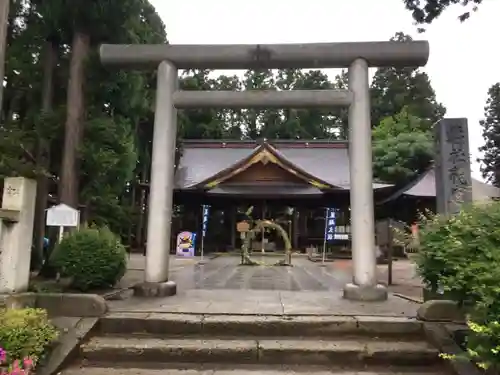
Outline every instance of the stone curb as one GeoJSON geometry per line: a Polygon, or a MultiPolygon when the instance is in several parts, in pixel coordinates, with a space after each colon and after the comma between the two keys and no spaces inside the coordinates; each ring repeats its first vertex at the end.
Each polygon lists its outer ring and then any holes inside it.
{"type": "Polygon", "coordinates": [[[47,310],[49,316],[84,317],[100,317],[107,313],[108,308],[106,301],[100,296],[92,294],[47,293],[22,293],[18,294],[13,294],[8,296],[5,303],[7,308],[19,309],[20,308],[41,308],[47,310]]]}
{"type": "Polygon", "coordinates": [[[296,364],[321,365],[356,363],[371,365],[384,365],[388,364],[401,366],[430,365],[442,362],[436,350],[423,342],[409,342],[374,340],[346,340],[324,341],[316,339],[278,340],[254,340],[172,339],[166,340],[151,338],[126,339],[105,337],[92,340],[81,347],[82,357],[91,364],[127,362],[152,363],[218,363],[251,364],[296,364]]]}
{"type": "MultiPolygon", "coordinates": [[[[454,340],[451,331],[445,324],[435,323],[424,323],[424,331],[428,341],[436,347],[442,353],[451,355],[460,356],[464,354],[462,350],[454,340]]],[[[466,358],[458,358],[454,360],[445,360],[445,365],[449,368],[451,373],[458,375],[481,375],[483,374],[471,361],[466,358]]]]}
{"type": "Polygon", "coordinates": [[[460,323],[465,322],[466,319],[464,311],[460,309],[456,302],[449,300],[430,300],[425,302],[421,305],[417,311],[417,319],[428,322],[458,322],[460,323]]]}
{"type": "Polygon", "coordinates": [[[267,337],[273,336],[336,337],[340,334],[391,336],[423,337],[423,323],[415,319],[398,317],[350,316],[295,316],[291,317],[267,316],[217,315],[200,315],[157,313],[110,313],[102,318],[99,323],[99,328],[102,334],[132,334],[137,333],[157,335],[174,334],[211,336],[215,335],[267,337]]]}
{"type": "Polygon", "coordinates": [[[67,365],[78,355],[79,351],[80,343],[90,336],[92,330],[97,323],[99,318],[95,317],[91,317],[89,318],[83,318],[79,319],[73,328],[62,332],[57,344],[50,353],[45,364],[42,366],[37,368],[36,375],[50,375],[57,374],[61,369],[67,365]]]}

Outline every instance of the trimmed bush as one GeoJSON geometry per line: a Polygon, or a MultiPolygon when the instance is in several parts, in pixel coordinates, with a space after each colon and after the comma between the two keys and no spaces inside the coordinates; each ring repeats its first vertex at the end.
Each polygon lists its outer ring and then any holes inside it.
{"type": "Polygon", "coordinates": [[[449,296],[462,305],[467,304],[469,333],[466,345],[468,356],[481,367],[499,371],[500,367],[500,221],[500,202],[485,205],[468,207],[450,218],[435,216],[421,222],[422,228],[419,235],[420,247],[417,259],[418,269],[427,287],[434,292],[440,288],[449,296]]]}
{"type": "Polygon", "coordinates": [[[93,289],[100,289],[112,287],[122,278],[126,270],[126,251],[118,237],[107,228],[94,228],[85,228],[79,231],[72,233],[63,239],[60,244],[56,247],[54,256],[51,260],[62,276],[70,278],[71,282],[71,287],[84,292],[93,289]]]}
{"type": "Polygon", "coordinates": [[[38,360],[42,358],[46,350],[58,337],[58,330],[49,322],[46,311],[42,309],[36,309],[28,308],[26,309],[0,309],[0,346],[6,353],[6,364],[10,365],[18,359],[22,363],[24,359],[28,358],[36,364],[38,360]]]}

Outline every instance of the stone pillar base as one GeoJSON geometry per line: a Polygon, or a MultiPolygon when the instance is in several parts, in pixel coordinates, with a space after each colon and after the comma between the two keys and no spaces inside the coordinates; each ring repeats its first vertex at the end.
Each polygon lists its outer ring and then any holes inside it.
{"type": "Polygon", "coordinates": [[[134,295],[138,297],[166,297],[175,295],[177,292],[177,286],[175,282],[171,281],[164,282],[160,282],[156,283],[152,282],[145,282],[134,286],[134,295]]]}
{"type": "Polygon", "coordinates": [[[351,283],[345,285],[343,293],[343,298],[354,301],[361,301],[370,302],[383,301],[387,300],[388,296],[387,288],[384,285],[378,284],[374,286],[361,286],[351,283]]]}

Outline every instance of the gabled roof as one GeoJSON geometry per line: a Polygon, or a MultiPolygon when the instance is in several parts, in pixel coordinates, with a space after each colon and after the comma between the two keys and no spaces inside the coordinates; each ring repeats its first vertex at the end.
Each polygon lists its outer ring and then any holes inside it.
{"type": "MultiPolygon", "coordinates": [[[[433,164],[429,169],[416,178],[416,179],[405,186],[380,203],[384,203],[388,201],[393,200],[403,195],[418,197],[436,197],[435,174],[435,169],[433,164]]],[[[493,198],[500,198],[500,189],[476,179],[472,178],[472,197],[473,201],[481,201],[493,198]]]]}
{"type": "Polygon", "coordinates": [[[232,177],[243,172],[255,164],[261,162],[265,164],[269,162],[277,165],[285,170],[286,170],[305,182],[322,189],[335,187],[329,183],[303,169],[288,159],[274,147],[267,142],[263,142],[260,146],[256,147],[249,156],[238,161],[229,167],[202,181],[197,184],[196,187],[212,188],[228,180],[232,177]]]}
{"type": "MultiPolygon", "coordinates": [[[[183,152],[176,175],[176,183],[177,189],[196,189],[203,186],[207,188],[214,187],[218,184],[206,185],[212,183],[225,174],[224,178],[246,165],[254,158],[262,157],[267,151],[267,156],[273,158],[282,165],[293,170],[314,186],[321,188],[335,188],[349,191],[350,186],[349,165],[347,142],[339,141],[308,141],[304,140],[296,141],[265,141],[261,143],[254,141],[183,141],[183,152]]],[[[374,189],[392,186],[387,184],[374,184],[374,189]]]]}

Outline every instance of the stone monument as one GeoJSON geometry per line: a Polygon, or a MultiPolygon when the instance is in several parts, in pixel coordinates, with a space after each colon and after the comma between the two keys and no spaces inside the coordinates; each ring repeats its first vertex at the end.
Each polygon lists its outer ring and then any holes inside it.
{"type": "Polygon", "coordinates": [[[33,229],[35,209],[36,187],[36,181],[20,177],[5,178],[2,202],[2,207],[0,210],[0,293],[14,293],[25,292],[28,290],[30,271],[30,263],[33,229]]]}
{"type": "Polygon", "coordinates": [[[459,212],[463,204],[468,204],[472,202],[472,186],[467,118],[447,118],[438,122],[435,126],[435,136],[436,152],[435,173],[437,213],[444,215],[451,215],[459,212]]]}
{"type": "Polygon", "coordinates": [[[387,290],[382,285],[377,285],[375,243],[369,83],[369,67],[414,67],[426,65],[429,55],[429,44],[425,41],[411,41],[403,42],[388,41],[378,42],[247,45],[102,45],[99,50],[102,64],[134,69],[141,68],[158,69],[156,103],[149,204],[145,280],[143,288],[156,290],[155,295],[172,294],[164,285],[168,281],[173,188],[174,184],[174,162],[177,121],[177,109],[188,108],[318,108],[349,107],[349,135],[353,282],[345,286],[344,293],[345,298],[360,300],[382,300],[387,298],[387,290]],[[277,69],[282,68],[349,68],[349,90],[245,91],[178,91],[178,71],[186,69],[277,69]]]}

